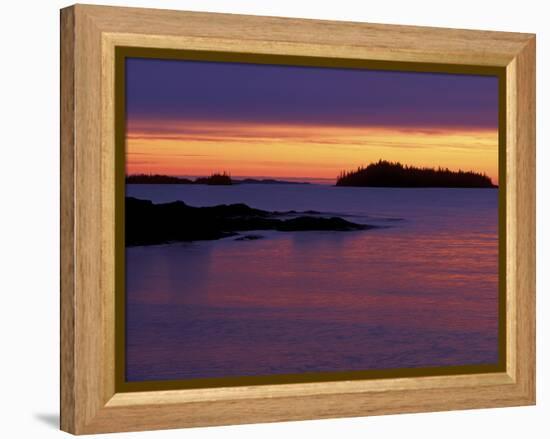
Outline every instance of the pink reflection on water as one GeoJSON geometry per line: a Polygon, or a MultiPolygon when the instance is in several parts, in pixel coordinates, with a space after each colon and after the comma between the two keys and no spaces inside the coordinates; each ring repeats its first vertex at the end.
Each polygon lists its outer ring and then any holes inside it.
{"type": "Polygon", "coordinates": [[[426,209],[422,217],[407,219],[388,228],[357,232],[313,232],[291,233],[261,232],[266,238],[255,241],[230,240],[133,248],[127,249],[127,379],[131,381],[312,372],[496,363],[498,356],[498,242],[496,230],[496,211],[490,207],[477,215],[457,215],[458,210],[444,212],[426,209]]]}

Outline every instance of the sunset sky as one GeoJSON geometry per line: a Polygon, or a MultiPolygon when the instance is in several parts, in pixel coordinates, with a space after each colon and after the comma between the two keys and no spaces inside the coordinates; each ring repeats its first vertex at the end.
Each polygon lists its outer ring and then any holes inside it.
{"type": "Polygon", "coordinates": [[[498,77],[364,70],[128,58],[126,65],[127,174],[148,173],[188,176],[202,176],[225,171],[236,177],[271,177],[332,183],[340,172],[383,159],[411,165],[470,170],[486,173],[498,184],[498,77]]]}

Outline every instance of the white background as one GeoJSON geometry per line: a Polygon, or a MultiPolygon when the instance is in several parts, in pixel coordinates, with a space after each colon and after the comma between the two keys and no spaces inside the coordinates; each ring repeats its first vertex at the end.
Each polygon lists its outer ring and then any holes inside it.
{"type": "MultiPolygon", "coordinates": [[[[0,436],[7,438],[45,438],[66,435],[57,430],[59,395],[59,274],[59,9],[70,3],[55,0],[3,1],[0,17],[1,48],[0,71],[0,204],[0,293],[3,301],[0,307],[1,342],[0,381],[0,436]]],[[[365,0],[307,1],[294,0],[142,1],[110,1],[110,5],[136,6],[280,16],[526,32],[537,33],[538,80],[537,227],[538,406],[513,408],[255,425],[120,434],[115,437],[170,438],[251,438],[310,437],[459,438],[469,437],[534,438],[550,437],[549,341],[550,311],[546,294],[550,283],[548,275],[550,236],[548,220],[549,206],[547,193],[550,188],[548,125],[549,40],[547,2],[532,0],[496,1],[464,0],[448,2],[433,0],[369,1],[365,0]]]]}

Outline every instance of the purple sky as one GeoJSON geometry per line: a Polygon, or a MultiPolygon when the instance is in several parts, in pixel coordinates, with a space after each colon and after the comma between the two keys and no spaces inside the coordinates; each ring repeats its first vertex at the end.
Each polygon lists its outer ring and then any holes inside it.
{"type": "Polygon", "coordinates": [[[498,77],[486,76],[365,70],[228,63],[128,58],[126,62],[127,111],[128,118],[147,119],[167,118],[245,122],[288,123],[314,123],[419,127],[453,127],[494,128],[498,127],[498,77]]]}

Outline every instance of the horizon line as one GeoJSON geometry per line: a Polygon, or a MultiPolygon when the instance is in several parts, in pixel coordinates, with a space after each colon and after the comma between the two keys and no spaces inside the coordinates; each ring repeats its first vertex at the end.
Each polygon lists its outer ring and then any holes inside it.
{"type": "MultiPolygon", "coordinates": [[[[294,177],[269,175],[233,175],[232,173],[225,171],[226,174],[230,176],[230,178],[239,180],[242,179],[255,179],[259,180],[268,179],[280,181],[285,181],[301,183],[323,182],[328,182],[325,184],[329,184],[332,182],[336,182],[337,178],[319,177],[312,177],[298,176],[294,177]]],[[[220,172],[212,172],[208,174],[178,174],[156,173],[157,172],[147,173],[140,172],[136,173],[125,173],[125,177],[140,175],[158,175],[170,177],[185,178],[205,178],[215,174],[223,174],[224,171],[220,172]]],[[[316,183],[319,184],[323,183],[316,183]]]]}
{"type": "Polygon", "coordinates": [[[341,170],[339,174],[335,177],[295,176],[258,175],[233,175],[232,171],[222,170],[218,170],[212,171],[206,174],[174,174],[154,172],[146,173],[142,172],[132,173],[125,172],[125,177],[136,175],[159,175],[171,177],[186,178],[199,178],[208,177],[215,174],[223,174],[235,179],[271,179],[281,181],[311,182],[313,181],[330,183],[337,181],[342,173],[349,172],[354,172],[360,169],[363,169],[373,164],[384,162],[399,164],[404,167],[420,169],[445,170],[452,172],[456,172],[471,173],[484,176],[490,179],[491,183],[498,187],[499,183],[498,178],[494,182],[492,177],[486,172],[479,172],[472,170],[466,170],[461,168],[455,169],[443,166],[428,166],[408,165],[398,161],[396,162],[380,159],[366,165],[364,164],[356,166],[352,169],[348,170],[341,170]]]}

